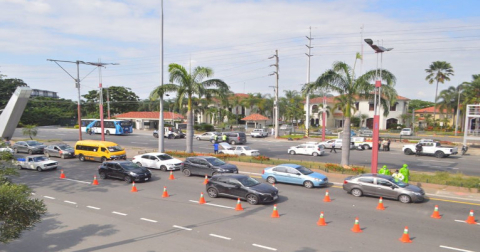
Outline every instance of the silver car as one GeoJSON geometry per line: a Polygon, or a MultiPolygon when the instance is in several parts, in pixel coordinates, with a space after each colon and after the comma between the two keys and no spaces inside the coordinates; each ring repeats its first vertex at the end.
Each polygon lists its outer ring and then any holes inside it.
{"type": "Polygon", "coordinates": [[[362,174],[360,175],[347,177],[344,181],[343,185],[343,189],[348,192],[357,197],[364,195],[396,199],[403,203],[418,202],[424,201],[425,197],[425,193],[421,188],[395,179],[391,176],[376,174],[362,174]]]}
{"type": "Polygon", "coordinates": [[[75,156],[73,147],[72,147],[67,144],[53,144],[55,145],[50,145],[45,148],[44,150],[44,154],[48,157],[60,157],[64,159],[67,158],[74,158],[75,156]]]}
{"type": "Polygon", "coordinates": [[[198,141],[202,140],[209,141],[213,141],[215,135],[217,135],[219,140],[221,137],[220,133],[216,132],[205,132],[205,133],[197,135],[195,137],[198,141]]]}

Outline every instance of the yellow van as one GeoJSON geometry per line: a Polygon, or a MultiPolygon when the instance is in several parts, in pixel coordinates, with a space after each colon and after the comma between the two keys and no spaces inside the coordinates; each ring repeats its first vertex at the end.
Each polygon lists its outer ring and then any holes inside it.
{"type": "Polygon", "coordinates": [[[108,160],[115,160],[122,159],[126,160],[126,151],[120,146],[114,142],[93,140],[85,140],[81,141],[77,141],[75,145],[75,154],[79,159],[81,161],[89,160],[92,161],[97,161],[104,162],[108,160]]]}

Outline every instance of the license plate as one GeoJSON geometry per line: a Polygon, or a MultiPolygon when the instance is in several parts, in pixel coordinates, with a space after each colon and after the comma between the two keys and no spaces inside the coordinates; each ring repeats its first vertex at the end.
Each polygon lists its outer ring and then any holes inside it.
{"type": "Polygon", "coordinates": [[[274,200],[278,199],[278,195],[277,195],[273,197],[274,200]]]}
{"type": "Polygon", "coordinates": [[[145,178],[145,181],[149,180],[149,178],[145,178]]]}

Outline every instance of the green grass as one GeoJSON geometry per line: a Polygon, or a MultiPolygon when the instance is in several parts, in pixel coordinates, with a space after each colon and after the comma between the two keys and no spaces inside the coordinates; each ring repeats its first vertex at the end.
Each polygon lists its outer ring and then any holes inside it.
{"type": "Polygon", "coordinates": [[[436,184],[443,185],[463,187],[470,188],[475,188],[480,189],[480,177],[471,176],[467,176],[461,173],[453,174],[446,172],[425,173],[415,172],[411,172],[410,176],[410,180],[416,182],[420,182],[436,184]]]}

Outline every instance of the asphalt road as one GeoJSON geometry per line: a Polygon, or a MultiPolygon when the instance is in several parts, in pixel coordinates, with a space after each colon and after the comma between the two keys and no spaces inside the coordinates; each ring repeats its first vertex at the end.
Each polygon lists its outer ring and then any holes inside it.
{"type": "Polygon", "coordinates": [[[197,203],[201,192],[206,192],[202,177],[184,177],[177,171],[175,180],[168,180],[168,173],[153,171],[153,181],[136,184],[138,193],[130,193],[131,185],[119,180],[100,180],[98,186],[90,185],[100,163],[57,159],[67,178],[59,179],[60,174],[58,170],[41,172],[22,170],[19,178],[13,178],[15,182],[25,183],[35,190],[35,197],[43,199],[48,206],[48,213],[40,224],[30,231],[24,233],[21,239],[6,245],[0,245],[0,251],[307,251],[455,251],[478,251],[478,237],[480,225],[469,225],[464,223],[471,208],[480,214],[479,203],[465,204],[432,200],[417,204],[405,204],[391,200],[384,200],[386,211],[374,210],[379,199],[370,197],[357,198],[346,193],[337,185],[327,188],[307,189],[301,186],[279,184],[280,197],[277,202],[280,219],[270,218],[274,204],[252,206],[242,201],[245,210],[240,212],[234,211],[236,199],[217,198],[213,199],[206,196],[207,204],[202,206],[197,203]],[[399,242],[406,225],[409,229],[409,234],[413,242],[409,244],[399,242]],[[350,230],[353,226],[355,217],[359,218],[363,233],[354,233],[350,230]],[[316,226],[320,211],[324,212],[328,226],[316,226]],[[441,220],[430,218],[436,204],[440,206],[441,220]],[[328,188],[332,202],[326,203],[322,200],[328,188]],[[165,185],[171,197],[161,198],[162,190],[165,185]]]}
{"type": "MultiPolygon", "coordinates": [[[[462,173],[468,175],[480,176],[480,169],[478,169],[478,163],[480,160],[480,156],[470,155],[468,152],[466,156],[457,155],[446,158],[439,159],[432,156],[424,156],[416,157],[413,155],[408,156],[403,154],[400,143],[392,143],[391,152],[385,152],[379,151],[378,165],[386,165],[391,169],[399,169],[404,163],[408,164],[410,169],[416,171],[424,171],[428,172],[443,171],[454,173],[462,173]]],[[[271,137],[263,138],[254,138],[248,137],[246,145],[259,150],[261,154],[272,158],[315,161],[319,160],[323,162],[336,163],[340,163],[341,159],[341,150],[337,150],[338,153],[330,153],[328,149],[324,156],[315,157],[302,155],[289,155],[287,151],[289,147],[297,145],[301,143],[300,141],[289,141],[275,140],[271,137]]],[[[158,139],[152,137],[152,132],[146,131],[137,131],[136,133],[125,136],[106,136],[106,140],[113,141],[124,146],[135,146],[152,150],[158,148],[158,139]]],[[[78,140],[78,130],[61,128],[41,127],[36,138],[43,139],[57,139],[65,141],[74,141],[78,140]]],[[[350,153],[350,164],[355,165],[370,167],[371,163],[371,150],[352,150],[350,153]]],[[[165,149],[170,150],[177,150],[181,151],[185,150],[185,139],[165,139],[165,149]]],[[[213,147],[208,141],[198,141],[194,140],[194,152],[213,152],[213,147]]],[[[83,139],[101,139],[101,135],[93,135],[83,134],[83,139]]],[[[26,138],[21,134],[21,130],[17,129],[14,134],[14,138],[26,138]]]]}

